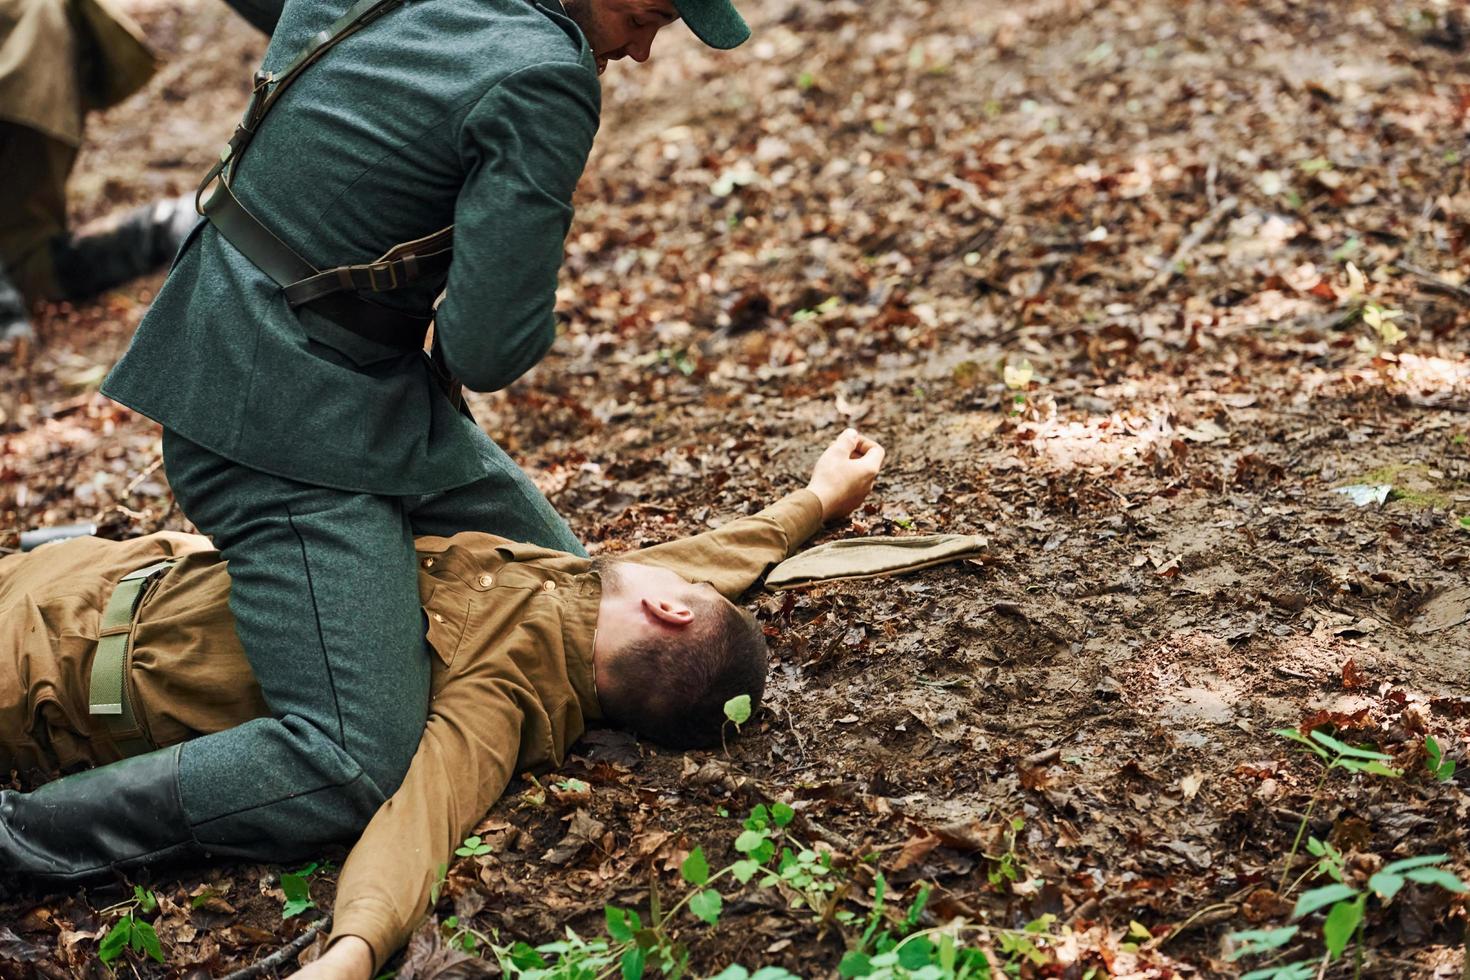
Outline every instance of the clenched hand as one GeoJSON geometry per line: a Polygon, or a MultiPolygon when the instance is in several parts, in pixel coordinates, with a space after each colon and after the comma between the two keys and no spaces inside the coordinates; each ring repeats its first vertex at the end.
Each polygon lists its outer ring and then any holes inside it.
{"type": "Polygon", "coordinates": [[[855,510],[871,490],[884,458],[885,451],[878,443],[861,435],[857,430],[850,428],[840,434],[816,462],[808,488],[821,500],[824,522],[846,517],[855,510]]]}

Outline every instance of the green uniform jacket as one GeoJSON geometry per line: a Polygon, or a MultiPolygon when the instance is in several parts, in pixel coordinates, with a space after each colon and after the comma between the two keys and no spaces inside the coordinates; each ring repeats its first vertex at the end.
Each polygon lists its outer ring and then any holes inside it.
{"type": "MultiPolygon", "coordinates": [[[[294,83],[265,120],[239,165],[234,185],[240,198],[267,226],[318,267],[371,261],[391,246],[455,223],[455,255],[435,324],[449,367],[473,390],[501,389],[538,362],[553,341],[555,283],[572,214],[571,199],[597,128],[601,97],[593,56],[579,28],[560,11],[524,0],[415,0],[338,44],[294,83]]],[[[125,356],[103,386],[104,393],[235,463],[301,482],[351,491],[396,495],[432,492],[468,483],[488,473],[475,445],[483,438],[434,385],[427,358],[369,342],[307,309],[291,311],[279,287],[205,222],[195,228],[125,356]]],[[[347,0],[287,0],[263,63],[276,70],[347,8],[347,0]]],[[[386,305],[426,313],[439,289],[436,283],[380,297],[386,305]]]]}

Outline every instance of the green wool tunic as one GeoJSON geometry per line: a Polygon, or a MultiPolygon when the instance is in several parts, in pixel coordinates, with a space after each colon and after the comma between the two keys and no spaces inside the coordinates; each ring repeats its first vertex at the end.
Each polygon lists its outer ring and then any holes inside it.
{"type": "MultiPolygon", "coordinates": [[[[504,388],[538,361],[553,341],[555,284],[572,212],[571,199],[597,129],[601,95],[593,56],[579,28],[557,7],[520,0],[414,0],[340,43],[296,80],[267,117],[236,170],[235,192],[262,222],[317,267],[372,261],[393,245],[455,223],[455,254],[435,326],[448,366],[472,390],[504,388]]],[[[464,485],[488,475],[482,436],[436,387],[427,358],[366,341],[309,309],[290,310],[279,287],[205,222],[201,222],[184,245],[164,286],[102,391],[190,441],[240,465],[315,486],[385,495],[424,494],[464,485]]],[[[346,0],[286,2],[263,65],[277,70],[348,7],[346,0]]],[[[376,298],[395,308],[424,314],[444,284],[431,283],[376,298]]]]}

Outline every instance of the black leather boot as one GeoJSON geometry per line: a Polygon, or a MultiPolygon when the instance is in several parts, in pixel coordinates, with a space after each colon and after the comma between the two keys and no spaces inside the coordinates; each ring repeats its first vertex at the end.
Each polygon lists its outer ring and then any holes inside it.
{"type": "Polygon", "coordinates": [[[196,842],[183,810],[178,783],[178,745],[58,779],[30,793],[0,790],[0,873],[7,883],[41,886],[61,886],[112,878],[115,871],[200,858],[205,850],[196,842]]]}
{"type": "Polygon", "coordinates": [[[199,217],[195,211],[193,194],[137,207],[124,214],[109,228],[89,234],[64,236],[54,240],[52,254],[57,286],[65,298],[77,300],[88,298],[144,275],[168,264],[199,217]]]}

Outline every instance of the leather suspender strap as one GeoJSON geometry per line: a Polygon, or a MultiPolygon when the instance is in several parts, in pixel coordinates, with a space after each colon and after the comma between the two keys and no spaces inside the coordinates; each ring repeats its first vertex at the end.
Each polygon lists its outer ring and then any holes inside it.
{"type": "MultiPolygon", "coordinates": [[[[221,180],[213,197],[205,206],[208,217],[225,238],[239,251],[283,288],[293,308],[311,301],[312,309],[360,336],[389,347],[411,350],[422,350],[430,318],[394,310],[350,294],[343,295],[343,286],[319,290],[292,302],[294,288],[328,280],[336,283],[335,270],[320,272],[304,260],[243,207],[225,181],[221,180]]],[[[372,266],[353,267],[368,270],[372,266]]],[[[447,256],[442,264],[447,268],[447,256]]]]}
{"type": "Polygon", "coordinates": [[[374,262],[319,270],[276,235],[244,206],[230,186],[235,170],[265,116],[296,77],[340,41],[403,4],[406,0],[359,0],[326,30],[318,33],[280,73],[256,72],[254,90],[239,126],[196,191],[196,207],[234,247],[281,286],[292,309],[307,304],[347,329],[376,342],[406,350],[422,349],[431,316],[400,312],[365,299],[360,293],[385,293],[446,274],[453,257],[452,225],[417,240],[397,244],[374,262]],[[204,193],[216,185],[206,201],[204,193]]]}
{"type": "Polygon", "coordinates": [[[225,237],[259,268],[279,284],[285,286],[318,274],[317,270],[245,209],[226,182],[221,180],[212,198],[205,206],[205,213],[225,237]]]}
{"type": "Polygon", "coordinates": [[[89,714],[100,718],[121,755],[130,756],[149,751],[155,747],[142,729],[131,698],[128,677],[131,665],[132,632],[141,601],[148,590],[175,562],[170,560],[157,563],[127,574],[118,583],[104,608],[98,642],[91,669],[89,687],[89,714]]]}
{"type": "Polygon", "coordinates": [[[300,278],[285,288],[286,297],[293,307],[309,303],[333,292],[349,290],[383,292],[399,288],[401,276],[409,281],[431,277],[447,272],[452,256],[452,225],[424,238],[399,244],[373,263],[339,267],[300,278]]]}
{"type": "Polygon", "coordinates": [[[306,46],[279,74],[257,70],[253,91],[240,124],[222,152],[219,160],[206,175],[199,187],[200,194],[218,176],[228,168],[232,171],[235,163],[251,140],[262,119],[295,78],[334,45],[402,4],[406,0],[358,0],[327,29],[313,36],[306,46]]]}

